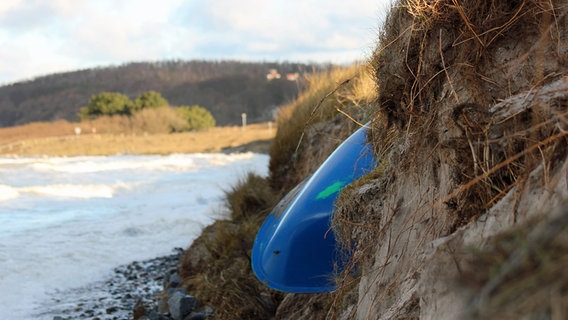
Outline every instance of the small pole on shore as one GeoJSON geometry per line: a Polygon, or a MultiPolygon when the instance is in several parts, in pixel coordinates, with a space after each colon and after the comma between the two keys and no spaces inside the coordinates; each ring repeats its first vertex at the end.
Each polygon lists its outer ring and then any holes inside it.
{"type": "Polygon", "coordinates": [[[247,116],[246,113],[242,113],[241,115],[242,119],[242,129],[244,129],[245,128],[247,124],[246,120],[247,116]]]}

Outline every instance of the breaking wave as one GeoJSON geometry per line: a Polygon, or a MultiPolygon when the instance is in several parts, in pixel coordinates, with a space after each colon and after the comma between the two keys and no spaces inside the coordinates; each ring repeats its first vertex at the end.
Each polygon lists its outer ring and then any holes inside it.
{"type": "MultiPolygon", "coordinates": [[[[164,156],[147,156],[145,162],[140,162],[136,156],[116,156],[112,157],[113,161],[108,161],[109,157],[87,157],[65,158],[55,158],[37,159],[31,166],[34,170],[43,171],[49,171],[69,173],[92,173],[113,171],[136,170],[159,171],[192,171],[211,166],[220,166],[243,160],[249,160],[254,157],[254,153],[242,153],[238,154],[176,154],[164,156]]],[[[13,161],[28,161],[26,159],[13,161]]]]}
{"type": "Polygon", "coordinates": [[[4,185],[0,185],[0,203],[18,198],[26,194],[31,194],[37,196],[42,196],[58,198],[92,199],[97,198],[112,198],[116,191],[116,190],[130,188],[126,185],[121,183],[117,183],[113,185],[95,184],[82,185],[72,184],[62,184],[44,185],[21,187],[20,188],[4,185]]]}
{"type": "Polygon", "coordinates": [[[20,195],[17,189],[13,187],[5,185],[0,185],[0,202],[2,202],[17,198],[20,196],[20,195]]]}

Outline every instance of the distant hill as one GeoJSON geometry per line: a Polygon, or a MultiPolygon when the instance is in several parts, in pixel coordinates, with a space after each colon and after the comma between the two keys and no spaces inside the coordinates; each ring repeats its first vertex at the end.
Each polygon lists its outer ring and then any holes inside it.
{"type": "Polygon", "coordinates": [[[241,123],[241,113],[247,113],[247,119],[251,122],[271,120],[274,107],[295,98],[302,86],[302,77],[287,79],[286,75],[324,69],[330,66],[292,63],[255,63],[231,61],[177,61],[139,62],[112,67],[98,68],[54,74],[0,87],[0,126],[5,127],[40,121],[52,121],[62,119],[75,121],[81,107],[86,106],[91,96],[104,91],[119,92],[133,98],[146,91],[153,90],[160,92],[172,105],[201,105],[211,112],[219,125],[231,125],[241,123]],[[276,76],[275,70],[281,77],[276,76]]]}

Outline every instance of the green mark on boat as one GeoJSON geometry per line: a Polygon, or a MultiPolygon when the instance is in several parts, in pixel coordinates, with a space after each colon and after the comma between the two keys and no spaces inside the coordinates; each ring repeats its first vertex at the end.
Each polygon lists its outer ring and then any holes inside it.
{"type": "Polygon", "coordinates": [[[332,184],[319,193],[316,197],[317,200],[325,199],[334,194],[340,191],[346,184],[346,182],[341,181],[337,181],[332,184]]]}

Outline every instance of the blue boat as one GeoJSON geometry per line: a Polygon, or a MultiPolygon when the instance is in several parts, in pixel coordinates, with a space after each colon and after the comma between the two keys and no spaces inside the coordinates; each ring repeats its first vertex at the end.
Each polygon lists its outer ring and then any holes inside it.
{"type": "Polygon", "coordinates": [[[372,147],[366,140],[367,126],[359,129],[343,142],[314,173],[286,195],[268,216],[257,234],[252,251],[252,268],[257,278],[269,287],[283,292],[302,293],[330,292],[335,290],[334,276],[343,268],[342,258],[334,234],[331,228],[331,217],[334,210],[334,204],[340,191],[348,184],[373,170],[377,164],[372,147]]]}

